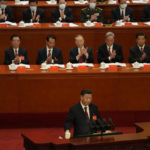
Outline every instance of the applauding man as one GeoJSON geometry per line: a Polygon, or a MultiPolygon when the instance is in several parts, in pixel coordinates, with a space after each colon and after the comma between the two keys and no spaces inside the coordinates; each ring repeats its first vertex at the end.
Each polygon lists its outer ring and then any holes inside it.
{"type": "Polygon", "coordinates": [[[51,18],[52,22],[58,22],[56,21],[65,22],[73,22],[73,17],[71,8],[66,7],[66,3],[65,0],[59,0],[59,5],[58,3],[59,7],[53,10],[51,16],[52,20],[51,18]]]}
{"type": "Polygon", "coordinates": [[[11,21],[12,23],[13,19],[13,13],[12,8],[8,7],[7,4],[7,0],[0,0],[0,22],[11,21]]]}
{"type": "Polygon", "coordinates": [[[94,22],[103,22],[103,20],[102,9],[98,7],[96,7],[96,0],[90,0],[89,2],[89,6],[81,10],[81,22],[85,22],[89,20],[89,21],[94,22]]]}
{"type": "Polygon", "coordinates": [[[76,47],[72,48],[70,51],[70,62],[73,63],[82,63],[84,62],[89,63],[93,63],[93,56],[92,49],[88,47],[87,48],[84,44],[84,37],[82,35],[78,35],[75,37],[75,41],[76,47]]]}
{"type": "Polygon", "coordinates": [[[45,13],[43,9],[37,7],[38,3],[38,1],[36,0],[29,0],[29,3],[30,7],[25,9],[23,12],[23,21],[27,23],[33,22],[37,22],[41,23],[45,22],[45,13]]]}
{"type": "Polygon", "coordinates": [[[21,64],[19,63],[27,64],[29,63],[28,59],[27,52],[25,49],[20,47],[21,37],[18,35],[14,35],[16,34],[12,35],[10,39],[11,41],[11,48],[7,49],[5,52],[5,57],[4,64],[7,65],[11,64],[12,62],[13,60],[15,64],[21,64]]]}
{"type": "Polygon", "coordinates": [[[60,49],[55,47],[56,37],[53,35],[48,35],[46,39],[46,46],[45,48],[41,48],[38,53],[37,62],[37,64],[42,64],[40,63],[46,62],[48,64],[55,64],[53,63],[58,64],[63,64],[63,60],[61,51],[60,49]]]}
{"type": "Polygon", "coordinates": [[[132,63],[136,62],[136,61],[140,63],[150,63],[150,46],[149,46],[145,44],[146,40],[146,36],[143,32],[139,32],[136,36],[136,39],[137,45],[131,48],[130,49],[130,53],[129,62],[132,63]]]}
{"type": "Polygon", "coordinates": [[[100,45],[98,51],[98,61],[99,63],[103,62],[107,63],[114,62],[121,62],[123,61],[122,50],[121,46],[117,44],[114,43],[114,37],[115,37],[114,33],[110,32],[107,32],[105,36],[105,44],[100,45]]]}

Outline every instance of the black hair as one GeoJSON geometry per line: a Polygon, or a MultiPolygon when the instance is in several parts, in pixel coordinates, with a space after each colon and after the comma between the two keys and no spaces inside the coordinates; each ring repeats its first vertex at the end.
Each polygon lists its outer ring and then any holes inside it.
{"type": "Polygon", "coordinates": [[[12,42],[13,38],[18,37],[21,41],[21,36],[17,34],[12,34],[14,35],[11,35],[10,39],[12,42]]]}
{"type": "Polygon", "coordinates": [[[50,38],[55,40],[56,42],[56,39],[55,35],[48,35],[46,38],[47,42],[48,42],[50,38]]]}
{"type": "Polygon", "coordinates": [[[80,94],[82,95],[80,96],[84,96],[86,94],[92,94],[92,91],[88,89],[83,89],[80,94]]]}
{"type": "Polygon", "coordinates": [[[144,36],[145,40],[146,38],[146,37],[145,33],[141,32],[140,32],[136,34],[136,39],[140,36],[144,36]]]}
{"type": "Polygon", "coordinates": [[[29,3],[34,2],[38,3],[38,0],[29,0],[29,3]]]}

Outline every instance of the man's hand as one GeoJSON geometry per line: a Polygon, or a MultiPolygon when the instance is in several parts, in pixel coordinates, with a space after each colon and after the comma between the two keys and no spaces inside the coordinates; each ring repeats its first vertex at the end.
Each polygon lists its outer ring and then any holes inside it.
{"type": "Polygon", "coordinates": [[[16,58],[15,56],[14,62],[15,64],[19,64],[20,62],[20,57],[18,55],[16,58]]]}
{"type": "Polygon", "coordinates": [[[115,58],[116,56],[116,52],[117,51],[113,50],[111,55],[110,58],[111,59],[115,58]]]}
{"type": "Polygon", "coordinates": [[[47,63],[47,64],[52,62],[52,56],[49,56],[46,61],[47,63]]]}
{"type": "Polygon", "coordinates": [[[141,58],[140,59],[142,62],[146,57],[147,56],[145,52],[144,52],[141,58]]]}
{"type": "Polygon", "coordinates": [[[88,55],[87,48],[83,48],[82,51],[82,55],[83,53],[86,57],[87,59],[88,57],[88,55]]]}
{"type": "Polygon", "coordinates": [[[36,20],[38,23],[40,19],[40,15],[37,15],[36,20]]]}
{"type": "Polygon", "coordinates": [[[70,130],[66,130],[65,133],[65,139],[70,139],[71,135],[70,130]]]}
{"type": "Polygon", "coordinates": [[[128,21],[129,19],[129,15],[127,16],[125,16],[123,20],[124,21],[128,21]]]}
{"type": "Polygon", "coordinates": [[[91,19],[89,20],[93,21],[97,20],[97,15],[95,14],[93,15],[91,15],[91,19]]]}
{"type": "Polygon", "coordinates": [[[4,14],[2,15],[0,15],[0,19],[6,20],[5,19],[6,15],[4,14]]]}

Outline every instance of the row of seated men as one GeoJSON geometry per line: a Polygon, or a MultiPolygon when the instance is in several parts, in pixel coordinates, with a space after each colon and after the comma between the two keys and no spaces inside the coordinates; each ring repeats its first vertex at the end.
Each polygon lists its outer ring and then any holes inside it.
{"type": "MultiPolygon", "coordinates": [[[[114,62],[123,62],[122,47],[114,42],[115,38],[115,36],[113,32],[107,32],[105,35],[105,43],[99,46],[98,50],[98,54],[97,58],[99,63],[103,62],[107,63],[114,62]]],[[[63,64],[63,60],[62,53],[61,49],[55,47],[56,37],[53,35],[48,35],[46,39],[46,46],[43,48],[39,49],[36,63],[41,65],[44,61],[48,64],[63,64]]],[[[12,61],[17,64],[21,63],[28,64],[29,64],[28,56],[27,55],[27,51],[23,48],[20,47],[21,37],[18,35],[12,35],[10,39],[11,41],[11,47],[5,51],[5,55],[4,64],[8,65],[12,63],[12,61]]],[[[75,42],[76,46],[70,49],[70,62],[73,63],[84,63],[82,62],[89,63],[93,63],[94,61],[92,49],[84,44],[84,37],[81,35],[77,35],[75,38],[75,42]]],[[[146,36],[143,32],[139,32],[136,36],[136,42],[137,42],[136,46],[131,47],[130,49],[130,53],[129,62],[132,63],[137,62],[135,61],[142,63],[150,63],[150,46],[149,46],[145,44],[146,40],[146,36]]]]}
{"type": "MultiPolygon", "coordinates": [[[[29,0],[29,8],[25,8],[23,12],[22,19],[23,21],[27,23],[32,22],[39,22],[41,23],[46,22],[45,15],[45,11],[41,8],[38,7],[38,1],[36,0],[29,0]]],[[[128,22],[128,21],[132,22],[135,21],[134,14],[133,10],[129,7],[128,8],[126,0],[119,0],[119,6],[113,9],[112,8],[111,19],[111,23],[115,22],[118,20],[123,20],[124,22],[128,22]]],[[[80,20],[81,22],[85,22],[89,20],[93,22],[103,22],[103,16],[102,9],[96,6],[96,0],[89,0],[89,6],[81,10],[81,15],[80,20]]],[[[54,9],[51,14],[51,22],[55,22],[59,21],[64,22],[72,22],[74,21],[73,17],[72,10],[71,8],[67,7],[65,0],[59,0],[58,4],[58,8],[54,9]]],[[[8,7],[7,4],[7,0],[0,0],[1,13],[0,14],[0,22],[8,21],[12,21],[14,20],[12,8],[8,7]]],[[[141,21],[150,21],[150,6],[146,6],[143,11],[141,19],[141,21]]]]}

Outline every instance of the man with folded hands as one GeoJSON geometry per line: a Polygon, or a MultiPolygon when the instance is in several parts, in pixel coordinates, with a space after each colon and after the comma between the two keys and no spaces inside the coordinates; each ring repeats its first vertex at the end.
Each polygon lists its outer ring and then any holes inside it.
{"type": "Polygon", "coordinates": [[[77,35],[75,38],[75,42],[76,46],[73,48],[71,48],[70,53],[70,62],[73,63],[81,63],[85,62],[86,63],[93,63],[94,59],[93,61],[93,56],[92,49],[90,48],[85,46],[84,43],[84,37],[81,35],[77,35]]]}
{"type": "Polygon", "coordinates": [[[65,1],[66,0],[59,0],[58,4],[58,8],[54,9],[52,12],[51,17],[51,21],[55,23],[56,22],[58,21],[63,22],[73,22],[73,18],[72,9],[66,6],[67,5],[65,1]]]}
{"type": "Polygon", "coordinates": [[[15,34],[13,35],[12,35],[10,39],[11,41],[11,48],[7,49],[5,52],[4,64],[7,65],[11,64],[13,61],[15,64],[19,64],[21,63],[25,64],[29,64],[27,53],[26,49],[20,47],[21,39],[20,35],[15,34]]]}
{"type": "Polygon", "coordinates": [[[63,64],[63,62],[62,53],[60,49],[55,47],[56,37],[53,35],[48,35],[46,39],[46,47],[42,48],[39,50],[36,63],[39,64],[43,64],[41,63],[46,62],[48,64],[63,64]]]}

